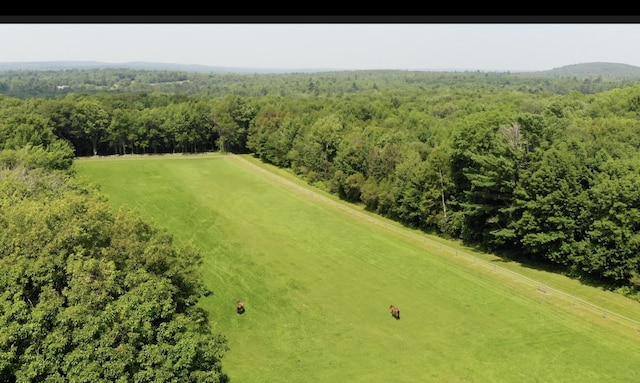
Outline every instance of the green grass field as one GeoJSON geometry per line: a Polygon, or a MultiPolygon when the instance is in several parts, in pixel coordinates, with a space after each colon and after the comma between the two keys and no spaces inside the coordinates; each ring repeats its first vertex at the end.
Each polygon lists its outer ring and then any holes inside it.
{"type": "Polygon", "coordinates": [[[640,303],[553,274],[500,261],[488,254],[476,254],[460,245],[412,231],[354,208],[304,186],[283,170],[266,166],[247,156],[213,154],[194,156],[123,157],[80,159],[75,164],[78,175],[100,185],[114,207],[133,208],[149,221],[170,230],[178,245],[189,242],[197,246],[205,257],[204,278],[214,294],[202,301],[216,330],[228,338],[230,349],[222,363],[232,382],[531,382],[640,382],[640,303]],[[244,299],[247,311],[241,316],[234,311],[236,298],[244,299]],[[401,308],[401,320],[395,320],[389,312],[390,303],[401,308]]]}

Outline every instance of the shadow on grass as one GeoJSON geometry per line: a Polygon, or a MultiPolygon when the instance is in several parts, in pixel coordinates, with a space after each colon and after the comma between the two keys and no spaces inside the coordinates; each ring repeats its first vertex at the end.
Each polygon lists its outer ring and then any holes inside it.
{"type": "Polygon", "coordinates": [[[555,263],[549,260],[537,258],[533,259],[521,254],[504,252],[494,254],[499,258],[491,262],[513,263],[517,263],[520,267],[561,275],[579,282],[584,285],[601,289],[607,291],[615,292],[622,288],[622,284],[613,282],[608,280],[587,274],[572,271],[569,267],[555,263]]]}

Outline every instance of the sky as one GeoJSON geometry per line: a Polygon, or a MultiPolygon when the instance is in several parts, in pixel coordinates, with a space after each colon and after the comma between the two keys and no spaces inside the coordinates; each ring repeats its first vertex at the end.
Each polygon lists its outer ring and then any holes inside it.
{"type": "Polygon", "coordinates": [[[640,51],[637,44],[640,39],[640,23],[420,23],[193,23],[0,23],[0,62],[87,61],[110,63],[145,62],[250,68],[346,70],[374,70],[383,69],[416,70],[542,71],[580,63],[605,62],[640,66],[640,51]]]}

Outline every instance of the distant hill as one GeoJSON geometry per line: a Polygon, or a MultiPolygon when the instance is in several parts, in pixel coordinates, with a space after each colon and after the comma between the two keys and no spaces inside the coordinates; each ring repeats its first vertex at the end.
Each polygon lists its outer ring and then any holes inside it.
{"type": "Polygon", "coordinates": [[[109,63],[88,61],[49,61],[47,62],[0,62],[0,71],[25,70],[56,70],[79,69],[123,69],[146,70],[158,70],[188,72],[205,73],[256,73],[260,74],[275,73],[303,73],[326,72],[333,70],[308,68],[306,69],[289,69],[267,68],[230,67],[183,64],[143,62],[109,63]]]}
{"type": "MultiPolygon", "coordinates": [[[[146,70],[158,70],[201,73],[250,73],[261,74],[310,73],[344,71],[350,70],[335,69],[301,68],[297,69],[271,68],[231,67],[165,63],[141,62],[111,63],[88,61],[49,61],[47,62],[0,62],[0,71],[25,70],[56,70],[79,69],[123,69],[146,70]]],[[[516,72],[508,72],[517,75],[536,76],[555,78],[563,77],[621,79],[640,79],[640,67],[624,64],[599,62],[569,65],[544,71],[516,72]]],[[[415,70],[421,72],[460,72],[460,70],[446,70],[415,70]]]]}
{"type": "Polygon", "coordinates": [[[640,79],[640,67],[624,64],[600,62],[595,62],[591,63],[584,63],[565,66],[544,71],[520,73],[531,75],[556,78],[563,77],[589,78],[624,79],[640,79]]]}

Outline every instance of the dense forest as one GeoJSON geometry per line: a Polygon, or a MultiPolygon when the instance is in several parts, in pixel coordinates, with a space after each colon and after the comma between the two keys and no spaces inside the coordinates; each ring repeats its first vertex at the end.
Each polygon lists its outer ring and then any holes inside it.
{"type": "MultiPolygon", "coordinates": [[[[154,93],[178,94],[205,97],[219,97],[230,94],[246,97],[279,96],[288,97],[335,97],[356,93],[401,92],[419,89],[426,90],[441,87],[471,87],[477,90],[490,89],[507,89],[530,93],[544,93],[567,94],[574,90],[584,94],[591,94],[632,85],[640,79],[640,68],[622,64],[596,63],[573,65],[540,72],[482,72],[478,71],[442,72],[393,70],[313,72],[303,71],[287,73],[261,73],[258,69],[254,74],[216,68],[209,71],[184,65],[182,70],[161,69],[162,65],[125,65],[121,68],[109,65],[102,68],[84,69],[68,65],[52,63],[46,66],[23,65],[21,70],[12,65],[0,65],[0,94],[18,98],[41,97],[57,97],[69,94],[105,92],[111,94],[154,93]]],[[[170,68],[175,66],[167,65],[163,67],[170,68]]]]}
{"type": "Polygon", "coordinates": [[[197,253],[174,249],[169,236],[130,216],[119,216],[107,211],[99,194],[73,180],[72,165],[75,156],[223,152],[251,153],[266,162],[289,169],[307,182],[412,228],[460,240],[505,257],[554,269],[559,272],[639,299],[640,284],[640,79],[596,75],[555,77],[505,73],[370,71],[276,74],[222,74],[120,69],[0,72],[0,168],[0,265],[5,272],[0,278],[4,298],[0,315],[3,328],[22,327],[0,338],[0,376],[15,376],[14,382],[73,375],[76,368],[91,369],[108,363],[115,377],[125,373],[148,381],[149,366],[161,364],[160,357],[175,356],[166,363],[184,367],[176,373],[203,375],[211,370],[210,381],[225,381],[218,364],[225,347],[223,338],[209,333],[193,303],[205,293],[196,273],[197,253]],[[82,360],[81,343],[89,339],[104,350],[82,360]],[[104,307],[113,301],[132,318],[119,317],[104,307]],[[179,358],[174,350],[188,344],[192,353],[187,361],[179,358]],[[184,345],[168,342],[167,332],[183,334],[184,345]],[[134,353],[145,345],[154,345],[141,357],[134,353]],[[122,354],[109,353],[117,343],[124,345],[122,354]],[[144,318],[151,318],[155,328],[143,328],[144,318]],[[65,359],[47,358],[68,349],[65,359]]]}

